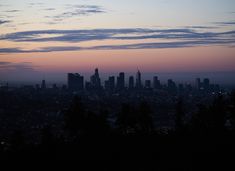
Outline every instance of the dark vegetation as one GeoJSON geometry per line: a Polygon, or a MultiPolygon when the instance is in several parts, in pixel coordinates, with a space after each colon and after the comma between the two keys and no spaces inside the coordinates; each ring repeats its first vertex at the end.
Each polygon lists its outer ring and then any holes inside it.
{"type": "Polygon", "coordinates": [[[145,101],[140,101],[137,105],[130,102],[125,102],[121,104],[120,109],[110,122],[109,109],[104,106],[98,110],[91,109],[84,103],[82,98],[75,96],[69,108],[65,111],[63,119],[63,133],[55,134],[50,124],[41,128],[41,142],[36,144],[26,142],[24,136],[24,131],[19,130],[15,130],[8,142],[1,142],[0,151],[1,160],[5,159],[10,160],[14,159],[21,160],[76,160],[81,162],[86,161],[93,162],[91,161],[101,162],[105,164],[113,164],[113,168],[125,168],[145,170],[152,168],[168,170],[178,169],[183,170],[199,170],[210,169],[220,167],[224,169],[229,166],[233,166],[235,150],[235,91],[225,98],[220,94],[214,99],[212,104],[199,104],[191,119],[187,121],[184,109],[184,99],[180,96],[175,103],[175,121],[174,128],[165,130],[154,126],[152,107],[145,101]]]}

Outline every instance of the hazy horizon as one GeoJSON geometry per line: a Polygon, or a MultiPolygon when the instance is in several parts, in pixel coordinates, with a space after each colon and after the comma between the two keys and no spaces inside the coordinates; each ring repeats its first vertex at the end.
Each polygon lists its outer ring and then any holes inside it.
{"type": "MultiPolygon", "coordinates": [[[[186,84],[188,83],[194,85],[195,83],[195,79],[200,77],[202,81],[205,78],[209,78],[212,84],[219,84],[223,86],[235,87],[235,72],[222,72],[192,73],[162,73],[154,73],[156,72],[149,73],[143,72],[142,74],[142,78],[143,84],[145,80],[150,80],[152,81],[154,76],[158,76],[162,84],[166,84],[168,79],[172,79],[178,84],[183,83],[181,84],[186,84]]],[[[69,73],[53,73],[45,74],[41,73],[37,73],[32,76],[31,74],[16,75],[12,75],[11,77],[1,79],[0,84],[7,83],[17,86],[26,85],[30,85],[41,84],[42,79],[45,79],[47,84],[51,86],[52,84],[56,84],[61,86],[63,84],[67,84],[67,74],[69,73]]],[[[103,85],[105,80],[107,80],[109,76],[115,76],[115,78],[118,76],[119,72],[107,73],[102,72],[101,68],[100,71],[100,75],[102,83],[103,85]]],[[[95,73],[92,71],[90,72],[75,72],[73,73],[78,73],[84,76],[84,80],[86,81],[90,81],[90,76],[95,73]]],[[[119,71],[121,72],[125,72],[125,77],[126,85],[128,85],[128,81],[130,75],[136,77],[136,73],[135,72],[131,72],[119,71]]]]}

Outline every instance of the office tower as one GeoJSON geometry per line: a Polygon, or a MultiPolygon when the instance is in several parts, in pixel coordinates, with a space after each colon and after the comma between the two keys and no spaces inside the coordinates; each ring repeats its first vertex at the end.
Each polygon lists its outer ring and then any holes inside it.
{"type": "Polygon", "coordinates": [[[180,93],[184,92],[184,85],[183,84],[179,84],[178,86],[178,90],[180,93]]]}
{"type": "Polygon", "coordinates": [[[64,83],[62,86],[62,90],[64,91],[68,88],[67,87],[64,83]]]}
{"type": "Polygon", "coordinates": [[[161,89],[161,86],[160,81],[156,75],[153,79],[153,88],[156,89],[161,89]]]}
{"type": "Polygon", "coordinates": [[[111,91],[113,91],[115,88],[115,78],[113,75],[112,77],[108,77],[110,78],[106,81],[105,82],[105,89],[111,91]]]}
{"type": "Polygon", "coordinates": [[[172,79],[168,79],[168,88],[176,87],[175,86],[175,84],[173,80],[172,79]]]}
{"type": "Polygon", "coordinates": [[[134,89],[134,78],[135,77],[131,76],[129,78],[129,89],[134,89]]]}
{"type": "Polygon", "coordinates": [[[141,74],[139,70],[138,71],[136,75],[136,87],[137,89],[141,89],[142,87],[141,74]]]}
{"type": "Polygon", "coordinates": [[[85,89],[89,91],[90,90],[92,89],[92,86],[90,82],[88,81],[86,81],[85,84],[85,89]]]}
{"type": "Polygon", "coordinates": [[[110,90],[110,85],[109,80],[106,80],[104,84],[105,91],[106,90],[110,90]]]}
{"type": "Polygon", "coordinates": [[[35,88],[36,86],[36,90],[39,90],[40,89],[40,85],[38,84],[36,84],[35,88]]]}
{"type": "Polygon", "coordinates": [[[99,76],[99,72],[97,68],[95,70],[95,74],[90,77],[90,82],[93,89],[100,89],[101,87],[101,80],[99,76]]]}
{"type": "Polygon", "coordinates": [[[125,88],[125,75],[122,71],[117,78],[117,89],[120,90],[125,88]]]}
{"type": "Polygon", "coordinates": [[[59,89],[58,88],[56,84],[53,84],[53,89],[55,90],[59,89]]]}
{"type": "Polygon", "coordinates": [[[84,88],[84,77],[77,73],[73,74],[74,73],[68,73],[68,86],[69,90],[83,90],[84,88]]]}
{"type": "Polygon", "coordinates": [[[115,88],[115,78],[116,77],[113,76],[109,77],[109,86],[110,90],[114,90],[115,88]]]}
{"type": "Polygon", "coordinates": [[[175,82],[171,79],[169,79],[168,82],[168,90],[173,93],[174,92],[176,92],[177,88],[175,82]]]}
{"type": "Polygon", "coordinates": [[[209,90],[210,88],[210,80],[207,78],[206,77],[203,81],[203,86],[204,90],[209,90]]]}
{"type": "Polygon", "coordinates": [[[145,83],[145,88],[150,89],[151,87],[151,80],[146,80],[145,83]]]}
{"type": "Polygon", "coordinates": [[[196,81],[196,89],[199,89],[197,90],[201,89],[201,82],[200,78],[197,78],[196,81]]]}
{"type": "Polygon", "coordinates": [[[194,89],[193,88],[191,84],[186,84],[185,86],[185,90],[189,92],[190,92],[194,89]]]}
{"type": "Polygon", "coordinates": [[[41,89],[46,89],[46,81],[44,80],[42,80],[41,87],[41,89]]]}
{"type": "Polygon", "coordinates": [[[215,84],[214,89],[215,92],[217,92],[221,91],[220,86],[221,85],[215,84]]]}

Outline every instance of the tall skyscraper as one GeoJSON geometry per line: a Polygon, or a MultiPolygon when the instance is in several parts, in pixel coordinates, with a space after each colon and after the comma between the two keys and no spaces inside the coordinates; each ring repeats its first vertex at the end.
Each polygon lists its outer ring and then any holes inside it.
{"type": "Polygon", "coordinates": [[[109,80],[107,80],[104,82],[104,86],[105,90],[110,90],[110,87],[109,80]]]}
{"type": "Polygon", "coordinates": [[[86,81],[85,84],[85,89],[89,91],[92,90],[92,87],[90,82],[88,81],[86,81]]]}
{"type": "Polygon", "coordinates": [[[136,87],[137,89],[141,89],[142,87],[141,74],[139,70],[138,71],[136,75],[136,87]]]}
{"type": "Polygon", "coordinates": [[[100,89],[101,87],[101,80],[99,76],[99,72],[97,67],[95,70],[95,74],[90,77],[90,82],[93,89],[100,89]]]}
{"type": "Polygon", "coordinates": [[[168,91],[172,93],[174,93],[178,90],[177,89],[175,82],[171,79],[168,79],[168,91]]]}
{"type": "Polygon", "coordinates": [[[40,89],[40,85],[38,84],[37,83],[35,87],[37,91],[38,90],[40,89]]]}
{"type": "Polygon", "coordinates": [[[200,90],[201,88],[201,80],[202,79],[198,78],[196,80],[196,89],[200,90]]]}
{"type": "Polygon", "coordinates": [[[113,76],[109,77],[110,78],[106,81],[105,82],[105,89],[111,91],[113,91],[115,88],[115,78],[116,77],[113,76]]]}
{"type": "Polygon", "coordinates": [[[203,81],[203,84],[204,90],[209,90],[210,88],[210,80],[207,78],[206,77],[203,81]]]}
{"type": "Polygon", "coordinates": [[[68,86],[69,90],[83,90],[84,88],[84,77],[77,73],[73,74],[74,73],[68,73],[68,86]]]}
{"type": "Polygon", "coordinates": [[[44,80],[42,80],[41,87],[41,89],[46,89],[46,81],[44,80]]]}
{"type": "Polygon", "coordinates": [[[58,88],[56,84],[53,84],[53,89],[55,90],[59,89],[58,88]]]}
{"type": "Polygon", "coordinates": [[[182,93],[184,90],[184,85],[182,83],[178,85],[178,89],[179,93],[182,93]]]}
{"type": "Polygon", "coordinates": [[[115,78],[116,77],[113,76],[109,77],[109,84],[110,90],[114,90],[115,88],[115,78]]]}
{"type": "Polygon", "coordinates": [[[118,74],[120,75],[117,77],[117,88],[118,90],[126,88],[125,87],[125,73],[122,72],[118,74]]]}
{"type": "Polygon", "coordinates": [[[151,87],[151,80],[146,80],[145,83],[145,87],[146,89],[150,89],[151,87]]]}
{"type": "Polygon", "coordinates": [[[153,79],[153,88],[156,89],[161,89],[161,85],[160,81],[156,75],[153,79]]]}
{"type": "Polygon", "coordinates": [[[134,89],[134,78],[135,77],[131,76],[129,78],[129,89],[134,89]]]}

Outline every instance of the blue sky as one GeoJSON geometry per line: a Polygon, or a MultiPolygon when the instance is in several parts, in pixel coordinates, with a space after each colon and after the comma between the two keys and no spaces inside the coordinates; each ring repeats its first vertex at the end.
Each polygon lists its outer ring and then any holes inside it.
{"type": "MultiPolygon", "coordinates": [[[[74,20],[69,19],[66,21],[73,21],[70,27],[73,28],[77,26],[84,28],[91,27],[89,28],[120,27],[175,27],[197,25],[213,25],[214,22],[229,22],[234,21],[235,15],[235,0],[156,0],[81,0],[59,0],[55,1],[41,0],[30,1],[26,0],[1,0],[0,3],[2,5],[1,10],[1,15],[7,15],[11,16],[16,15],[15,18],[10,18],[8,19],[19,23],[19,20],[23,22],[32,22],[32,17],[38,20],[45,28],[45,21],[50,21],[44,16],[51,16],[65,12],[68,4],[73,5],[95,5],[100,7],[106,12],[99,15],[81,16],[73,17],[74,20]],[[7,14],[6,10],[22,10],[20,12],[7,14]],[[50,8],[55,8],[56,10],[41,11],[44,9],[48,9],[50,8]],[[94,24],[90,23],[94,21],[94,24]]],[[[18,30],[22,27],[18,26],[18,30]]]]}

